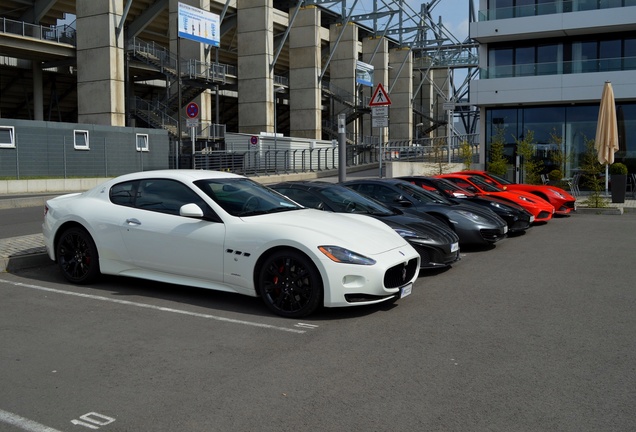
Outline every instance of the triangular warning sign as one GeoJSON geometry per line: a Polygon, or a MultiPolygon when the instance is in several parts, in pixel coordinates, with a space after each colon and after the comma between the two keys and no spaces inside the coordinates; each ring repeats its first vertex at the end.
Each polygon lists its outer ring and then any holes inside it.
{"type": "Polygon", "coordinates": [[[369,104],[370,107],[379,106],[386,106],[391,105],[391,101],[386,91],[381,83],[378,83],[373,95],[369,104]]]}

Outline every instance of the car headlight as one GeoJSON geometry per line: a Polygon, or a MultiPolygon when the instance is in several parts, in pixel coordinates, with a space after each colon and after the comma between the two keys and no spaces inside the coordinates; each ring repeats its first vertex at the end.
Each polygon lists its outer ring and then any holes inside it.
{"type": "Polygon", "coordinates": [[[534,201],[533,201],[527,197],[523,196],[518,196],[519,199],[523,201],[529,202],[530,203],[534,203],[534,201]]]}
{"type": "Polygon", "coordinates": [[[405,238],[409,238],[414,239],[412,238],[423,239],[430,239],[430,237],[428,236],[424,236],[415,232],[414,231],[403,228],[394,228],[394,229],[401,237],[405,238]]]}
{"type": "Polygon", "coordinates": [[[556,190],[552,189],[549,189],[552,193],[560,198],[564,199],[565,197],[565,196],[561,194],[561,193],[556,190]]]}
{"type": "Polygon", "coordinates": [[[497,208],[501,210],[507,210],[501,204],[501,203],[491,201],[489,204],[491,206],[497,208]]]}
{"type": "Polygon", "coordinates": [[[318,249],[330,259],[335,262],[339,263],[343,263],[361,265],[373,265],[377,262],[372,259],[359,254],[344,248],[336,246],[319,246],[318,249]]]}
{"type": "Polygon", "coordinates": [[[468,219],[472,220],[479,223],[488,223],[487,219],[481,216],[466,210],[456,210],[456,214],[457,213],[468,219]]]}

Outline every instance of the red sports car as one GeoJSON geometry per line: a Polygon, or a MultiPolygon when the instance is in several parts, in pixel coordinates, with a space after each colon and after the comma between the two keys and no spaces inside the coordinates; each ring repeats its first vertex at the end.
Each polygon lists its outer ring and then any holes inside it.
{"type": "Polygon", "coordinates": [[[575,204],[576,198],[561,188],[550,185],[535,185],[518,183],[514,183],[502,177],[484,171],[474,170],[458,172],[461,174],[479,175],[487,182],[505,190],[511,190],[528,192],[545,200],[552,204],[555,209],[555,213],[559,215],[569,215],[575,208],[575,204]]]}
{"type": "Polygon", "coordinates": [[[521,191],[517,191],[503,190],[492,184],[486,182],[479,176],[466,174],[462,173],[445,174],[436,176],[437,177],[446,179],[456,184],[461,187],[481,196],[487,196],[496,197],[519,205],[535,216],[535,222],[547,222],[552,218],[555,211],[554,207],[548,202],[534,195],[521,191]]]}

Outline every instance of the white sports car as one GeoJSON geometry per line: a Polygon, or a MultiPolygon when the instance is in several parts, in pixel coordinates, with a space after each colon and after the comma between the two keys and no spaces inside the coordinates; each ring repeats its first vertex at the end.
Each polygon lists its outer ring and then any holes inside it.
{"type": "Polygon", "coordinates": [[[43,229],[46,248],[51,259],[56,261],[64,276],[73,283],[89,283],[101,273],[141,278],[176,284],[220,290],[261,297],[273,312],[286,317],[300,317],[310,314],[319,306],[335,307],[372,304],[409,295],[418,274],[420,256],[409,244],[384,223],[363,215],[330,213],[304,208],[280,194],[245,177],[228,173],[199,170],[163,170],[128,174],[108,181],[84,193],[68,194],[46,201],[43,229]]]}

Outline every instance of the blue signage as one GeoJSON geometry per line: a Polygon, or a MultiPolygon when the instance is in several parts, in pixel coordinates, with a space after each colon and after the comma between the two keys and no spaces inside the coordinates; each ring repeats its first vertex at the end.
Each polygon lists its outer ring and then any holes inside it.
{"type": "Polygon", "coordinates": [[[220,39],[219,32],[220,30],[219,15],[178,2],[178,36],[184,38],[196,41],[216,47],[220,47],[220,39]]]}

